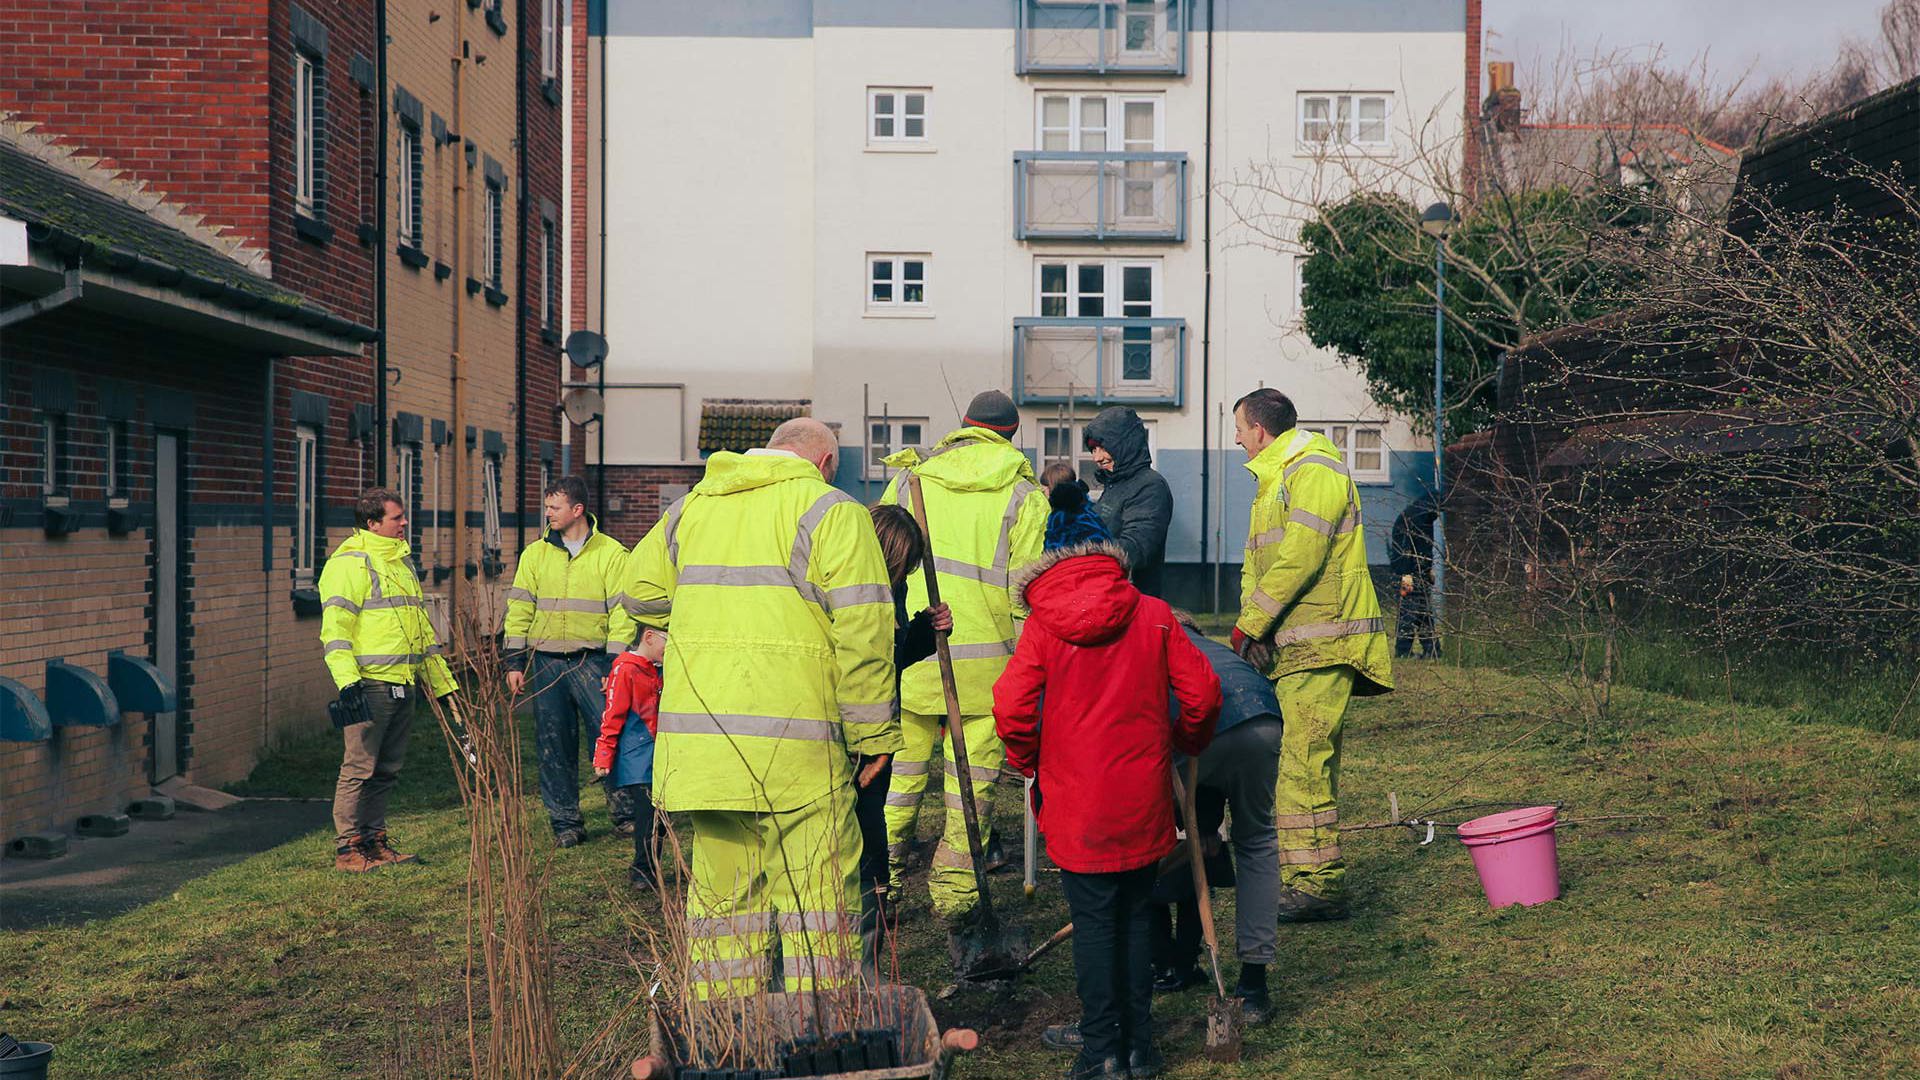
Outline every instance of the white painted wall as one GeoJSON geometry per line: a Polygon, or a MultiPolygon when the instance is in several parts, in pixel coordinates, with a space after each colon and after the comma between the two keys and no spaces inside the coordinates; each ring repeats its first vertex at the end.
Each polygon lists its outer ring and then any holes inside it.
{"type": "MultiPolygon", "coordinates": [[[[695,461],[701,397],[806,397],[812,380],[814,109],[812,48],[809,39],[617,37],[608,38],[607,312],[608,382],[684,383],[684,438],[674,461],[695,461]]],[[[617,464],[661,463],[662,434],[676,419],[663,414],[673,394],[609,390],[608,461],[617,464]]]]}

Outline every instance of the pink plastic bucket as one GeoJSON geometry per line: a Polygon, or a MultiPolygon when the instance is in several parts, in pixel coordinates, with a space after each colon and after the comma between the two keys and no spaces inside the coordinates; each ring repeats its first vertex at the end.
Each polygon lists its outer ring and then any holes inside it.
{"type": "Polygon", "coordinates": [[[1555,806],[1539,806],[1484,816],[1459,825],[1459,838],[1466,844],[1491,908],[1499,908],[1515,904],[1530,906],[1556,899],[1560,894],[1555,830],[1557,823],[1555,806]]]}

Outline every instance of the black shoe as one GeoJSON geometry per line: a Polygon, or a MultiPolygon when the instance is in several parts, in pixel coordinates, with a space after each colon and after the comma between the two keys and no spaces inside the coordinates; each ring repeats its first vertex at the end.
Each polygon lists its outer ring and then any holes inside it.
{"type": "Polygon", "coordinates": [[[1278,922],[1282,924],[1292,924],[1325,921],[1344,920],[1350,916],[1346,901],[1330,901],[1291,887],[1282,889],[1278,902],[1278,922]]]}
{"type": "Polygon", "coordinates": [[[636,866],[630,866],[629,873],[629,887],[637,891],[653,891],[659,886],[652,870],[636,866]]]}
{"type": "Polygon", "coordinates": [[[632,838],[636,830],[635,824],[631,819],[622,821],[614,821],[612,825],[612,831],[615,836],[626,838],[632,838]]]}
{"type": "Polygon", "coordinates": [[[1118,1080],[1129,1076],[1129,1071],[1118,1056],[1110,1056],[1098,1060],[1086,1058],[1084,1052],[1077,1056],[1065,1074],[1066,1080],[1118,1080]]]}
{"type": "Polygon", "coordinates": [[[576,828],[559,829],[555,834],[555,845],[559,848],[571,848],[585,842],[587,838],[587,834],[584,828],[576,828]]]}
{"type": "Polygon", "coordinates": [[[1184,971],[1178,968],[1165,968],[1155,972],[1152,985],[1155,993],[1177,993],[1203,981],[1203,977],[1197,968],[1189,966],[1184,971]]]}
{"type": "Polygon", "coordinates": [[[1078,1021],[1070,1024],[1048,1026],[1042,1033],[1042,1043],[1050,1048],[1058,1050],[1080,1050],[1084,1044],[1078,1021]]]}
{"type": "Polygon", "coordinates": [[[1129,1051],[1127,1063],[1127,1073],[1131,1080],[1152,1080],[1160,1075],[1165,1066],[1164,1057],[1151,1045],[1129,1051]]]}
{"type": "Polygon", "coordinates": [[[1265,1024],[1272,1017],[1272,1007],[1269,993],[1265,987],[1253,988],[1241,987],[1234,992],[1238,1002],[1243,1023],[1249,1027],[1265,1024]]]}
{"type": "Polygon", "coordinates": [[[1008,868],[1010,864],[1009,858],[999,839],[995,837],[986,844],[983,853],[985,861],[984,869],[988,874],[997,873],[1008,868]]]}

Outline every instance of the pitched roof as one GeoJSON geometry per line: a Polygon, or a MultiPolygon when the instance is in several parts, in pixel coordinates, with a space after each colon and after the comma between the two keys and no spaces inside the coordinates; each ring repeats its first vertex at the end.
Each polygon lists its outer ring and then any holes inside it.
{"type": "Polygon", "coordinates": [[[763,399],[707,398],[702,400],[698,447],[703,454],[725,450],[739,452],[764,445],[778,426],[787,420],[811,414],[811,401],[806,399],[763,399]]]}
{"type": "Polygon", "coordinates": [[[371,341],[377,333],[371,328],[340,317],[272,281],[189,231],[194,227],[173,215],[157,214],[80,175],[73,163],[56,164],[35,151],[17,132],[0,125],[0,214],[28,223],[30,239],[71,257],[229,307],[252,311],[356,341],[371,341]]]}

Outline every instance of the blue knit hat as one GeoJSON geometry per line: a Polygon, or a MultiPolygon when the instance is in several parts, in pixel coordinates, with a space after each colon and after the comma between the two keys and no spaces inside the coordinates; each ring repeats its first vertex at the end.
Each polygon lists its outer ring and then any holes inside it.
{"type": "Polygon", "coordinates": [[[1045,551],[1107,541],[1112,538],[1088,499],[1088,488],[1082,480],[1074,479],[1059,482],[1049,491],[1049,501],[1053,508],[1047,520],[1043,544],[1045,551]]]}

